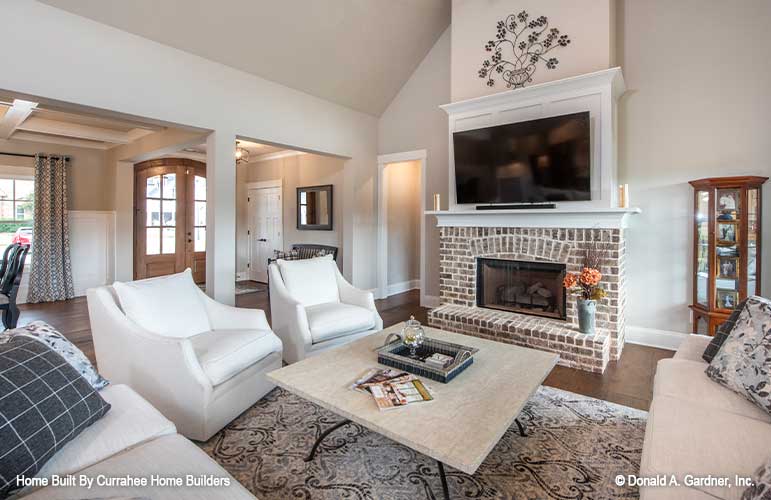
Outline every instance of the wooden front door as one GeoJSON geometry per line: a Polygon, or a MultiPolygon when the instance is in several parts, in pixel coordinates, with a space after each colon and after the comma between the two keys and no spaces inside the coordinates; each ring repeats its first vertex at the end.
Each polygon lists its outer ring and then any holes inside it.
{"type": "Polygon", "coordinates": [[[143,162],[135,165],[134,274],[134,279],[142,279],[181,272],[188,267],[192,269],[195,283],[205,282],[206,194],[205,164],[193,160],[170,158],[143,162]]]}

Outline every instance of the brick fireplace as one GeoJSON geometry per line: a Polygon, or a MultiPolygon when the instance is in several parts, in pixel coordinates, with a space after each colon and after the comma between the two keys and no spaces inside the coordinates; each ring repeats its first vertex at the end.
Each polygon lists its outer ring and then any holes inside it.
{"type": "Polygon", "coordinates": [[[425,212],[435,217],[439,230],[439,306],[429,313],[429,324],[443,329],[558,353],[562,365],[603,373],[609,361],[621,357],[625,336],[626,281],[624,269],[625,233],[630,217],[640,209],[619,207],[617,156],[617,103],[626,88],[620,68],[613,68],[597,72],[506,91],[441,106],[447,113],[450,137],[460,132],[574,113],[588,112],[591,130],[589,171],[591,196],[588,200],[556,199],[553,207],[523,205],[512,207],[490,204],[479,205],[458,203],[456,195],[454,141],[449,142],[448,210],[425,212]],[[580,272],[583,253],[592,241],[606,242],[610,248],[607,263],[601,270],[608,296],[597,305],[597,334],[586,335],[579,332],[575,297],[564,297],[561,281],[564,272],[580,272]]]}
{"type": "Polygon", "coordinates": [[[429,313],[429,324],[443,329],[554,352],[560,354],[560,364],[595,372],[603,372],[609,361],[620,358],[624,343],[624,322],[625,294],[624,253],[625,247],[623,229],[548,228],[482,227],[440,227],[440,306],[429,313]],[[608,297],[598,304],[597,315],[598,330],[596,335],[585,335],[578,332],[575,298],[570,297],[563,301],[561,281],[564,272],[580,272],[582,253],[592,241],[607,242],[610,247],[607,264],[601,270],[608,297]],[[490,266],[494,275],[503,268],[507,277],[489,278],[490,266]],[[488,284],[480,284],[480,277],[488,284]],[[560,288],[554,285],[555,278],[560,288]]]}

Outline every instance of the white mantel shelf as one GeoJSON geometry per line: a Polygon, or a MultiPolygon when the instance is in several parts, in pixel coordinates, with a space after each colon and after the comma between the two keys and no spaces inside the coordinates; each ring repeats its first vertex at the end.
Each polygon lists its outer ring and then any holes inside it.
{"type": "Polygon", "coordinates": [[[627,228],[630,216],[641,213],[640,207],[626,208],[537,209],[507,210],[484,210],[426,211],[425,215],[436,215],[438,227],[501,227],[554,228],[593,228],[612,229],[627,228]]]}

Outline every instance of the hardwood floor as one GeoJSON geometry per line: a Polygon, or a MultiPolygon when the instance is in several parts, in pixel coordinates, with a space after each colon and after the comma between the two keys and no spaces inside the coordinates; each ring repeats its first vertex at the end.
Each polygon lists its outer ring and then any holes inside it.
{"type": "MultiPolygon", "coordinates": [[[[545,381],[546,385],[640,409],[647,410],[652,396],[653,375],[658,361],[672,356],[674,352],[631,344],[627,344],[619,361],[610,363],[604,374],[598,374],[557,366],[545,381]]],[[[95,362],[86,299],[77,298],[72,300],[45,304],[21,305],[20,327],[34,320],[42,320],[50,324],[60,331],[95,362]]],[[[386,327],[407,320],[412,315],[422,323],[427,324],[427,309],[420,307],[418,290],[414,290],[375,302],[386,327]]],[[[264,309],[270,321],[269,299],[266,291],[236,296],[237,307],[264,309]]]]}

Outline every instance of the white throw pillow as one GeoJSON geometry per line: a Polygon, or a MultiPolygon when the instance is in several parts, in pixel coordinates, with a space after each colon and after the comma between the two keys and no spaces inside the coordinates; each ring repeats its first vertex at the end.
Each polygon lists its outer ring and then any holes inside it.
{"type": "Polygon", "coordinates": [[[117,282],[113,285],[125,315],[146,330],[166,337],[185,338],[207,331],[211,329],[204,305],[198,296],[199,290],[193,280],[191,270],[186,268],[182,273],[126,283],[117,282]]]}
{"type": "Polygon", "coordinates": [[[277,263],[284,283],[290,294],[305,307],[323,303],[339,302],[339,294],[337,282],[336,265],[331,254],[326,256],[308,259],[287,261],[278,259],[277,263]]]}

